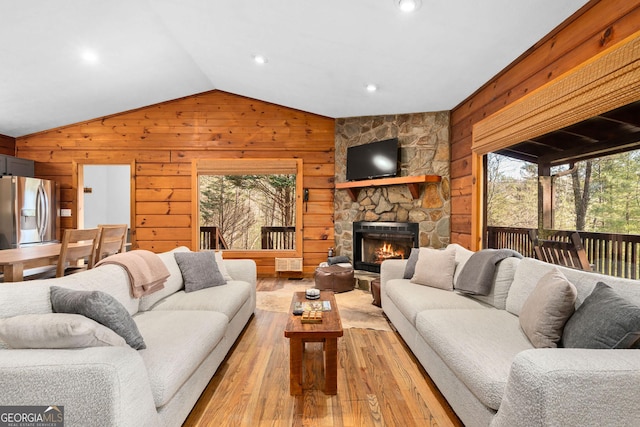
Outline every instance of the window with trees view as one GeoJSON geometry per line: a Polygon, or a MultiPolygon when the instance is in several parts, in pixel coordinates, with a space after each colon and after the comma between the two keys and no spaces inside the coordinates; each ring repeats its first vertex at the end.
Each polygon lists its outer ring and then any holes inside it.
{"type": "Polygon", "coordinates": [[[302,256],[302,207],[303,163],[301,159],[195,159],[192,164],[193,176],[198,180],[193,184],[194,198],[198,202],[194,209],[194,217],[198,217],[198,227],[194,227],[193,237],[201,250],[212,249],[226,249],[240,251],[270,251],[268,256],[302,256]]]}
{"type": "Polygon", "coordinates": [[[208,226],[217,227],[227,245],[227,249],[244,250],[277,249],[294,249],[293,244],[280,245],[274,242],[287,233],[295,233],[296,211],[296,174],[253,174],[249,175],[199,175],[200,203],[200,226],[208,226]]]}
{"type": "MultiPolygon", "coordinates": [[[[570,170],[567,165],[552,168],[554,229],[627,234],[640,234],[640,151],[636,150],[578,162],[570,170]]],[[[487,226],[537,228],[538,165],[513,159],[492,153],[487,156],[487,226]]]]}

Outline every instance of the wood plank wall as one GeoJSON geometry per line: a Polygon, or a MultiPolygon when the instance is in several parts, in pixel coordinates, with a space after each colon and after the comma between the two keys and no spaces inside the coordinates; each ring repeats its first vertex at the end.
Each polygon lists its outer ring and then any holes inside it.
{"type": "Polygon", "coordinates": [[[564,23],[525,53],[513,63],[457,107],[451,113],[451,192],[451,241],[471,249],[471,208],[472,176],[471,153],[472,128],[473,124],[577,66],[618,42],[640,30],[640,0],[602,0],[591,1],[564,23]]]}
{"type": "MultiPolygon", "coordinates": [[[[304,244],[304,272],[310,275],[319,263],[326,260],[326,248],[334,246],[333,215],[334,162],[334,123],[333,119],[219,91],[205,93],[77,124],[17,138],[17,156],[36,160],[36,176],[57,180],[61,186],[61,207],[75,210],[75,191],[73,187],[72,160],[86,159],[95,163],[135,163],[136,184],[135,195],[135,247],[160,252],[182,245],[194,248],[195,243],[191,241],[191,227],[197,226],[197,219],[191,217],[191,163],[192,159],[257,158],[299,158],[303,159],[304,187],[309,189],[309,201],[303,210],[304,244]]],[[[274,256],[263,255],[256,258],[259,276],[275,275],[274,256]]],[[[62,218],[62,229],[74,227],[74,218],[62,218]]],[[[242,257],[241,253],[232,253],[228,257],[242,257]]]]}
{"type": "Polygon", "coordinates": [[[15,138],[8,136],[0,134],[0,154],[14,156],[15,154],[15,138]]]}

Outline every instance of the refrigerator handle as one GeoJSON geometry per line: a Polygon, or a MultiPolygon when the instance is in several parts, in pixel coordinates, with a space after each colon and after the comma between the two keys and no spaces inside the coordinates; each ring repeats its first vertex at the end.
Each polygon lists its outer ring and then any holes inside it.
{"type": "Polygon", "coordinates": [[[38,188],[36,203],[36,219],[38,230],[39,235],[41,240],[43,239],[45,234],[48,227],[49,217],[49,201],[46,192],[41,184],[38,188]]]}

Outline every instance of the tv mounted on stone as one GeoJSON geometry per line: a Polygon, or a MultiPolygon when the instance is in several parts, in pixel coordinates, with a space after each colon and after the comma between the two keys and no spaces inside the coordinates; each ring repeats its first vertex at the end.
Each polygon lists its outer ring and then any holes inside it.
{"type": "Polygon", "coordinates": [[[347,150],[346,181],[354,181],[396,176],[398,172],[398,138],[393,138],[350,147],[347,150]]]}

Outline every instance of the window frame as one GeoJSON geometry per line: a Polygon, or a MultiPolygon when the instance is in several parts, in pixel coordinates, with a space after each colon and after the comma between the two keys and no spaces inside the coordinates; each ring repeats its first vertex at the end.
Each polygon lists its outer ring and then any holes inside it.
{"type": "Polygon", "coordinates": [[[213,158],[192,160],[192,241],[196,251],[200,248],[199,218],[200,214],[200,200],[199,177],[203,175],[233,175],[268,174],[296,174],[295,203],[295,213],[296,217],[295,226],[295,249],[282,250],[278,249],[245,250],[227,249],[223,251],[237,257],[248,257],[252,258],[269,257],[302,257],[303,251],[303,202],[302,198],[303,190],[303,159],[286,159],[278,158],[256,159],[230,159],[213,158]]]}

